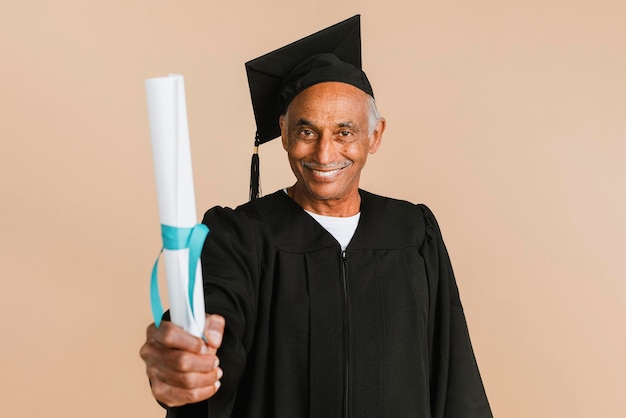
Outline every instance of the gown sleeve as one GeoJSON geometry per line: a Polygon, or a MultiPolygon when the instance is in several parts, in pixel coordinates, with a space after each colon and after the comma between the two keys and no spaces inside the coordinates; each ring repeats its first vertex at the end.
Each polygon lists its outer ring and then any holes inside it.
{"type": "Polygon", "coordinates": [[[219,418],[231,416],[238,385],[245,368],[247,356],[253,339],[256,313],[260,263],[257,242],[249,219],[239,212],[229,209],[216,207],[206,212],[203,221],[210,229],[201,255],[204,286],[206,313],[219,314],[225,318],[226,324],[222,345],[217,354],[220,359],[220,366],[224,372],[220,388],[214,396],[208,400],[180,407],[168,408],[166,418],[189,418],[204,417],[219,418]]]}
{"type": "Polygon", "coordinates": [[[492,414],[483,385],[472,347],[467,325],[451,263],[436,220],[432,212],[425,205],[420,205],[425,218],[425,237],[420,249],[424,258],[429,284],[429,322],[428,337],[429,349],[431,410],[433,418],[492,418],[492,414]]]}

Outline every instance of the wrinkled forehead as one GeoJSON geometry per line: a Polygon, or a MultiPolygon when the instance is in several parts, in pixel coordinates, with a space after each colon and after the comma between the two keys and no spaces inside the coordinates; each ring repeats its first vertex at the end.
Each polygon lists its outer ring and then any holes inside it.
{"type": "Polygon", "coordinates": [[[313,121],[315,120],[328,122],[332,120],[337,123],[344,122],[359,124],[362,118],[367,117],[368,102],[371,96],[352,85],[340,82],[324,82],[313,85],[304,90],[295,97],[289,105],[285,114],[290,124],[296,123],[296,120],[301,118],[313,121]]]}

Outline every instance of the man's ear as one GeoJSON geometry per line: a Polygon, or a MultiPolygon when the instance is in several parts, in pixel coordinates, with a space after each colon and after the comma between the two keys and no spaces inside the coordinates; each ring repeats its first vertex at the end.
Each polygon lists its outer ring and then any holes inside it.
{"type": "Polygon", "coordinates": [[[381,144],[384,131],[386,127],[386,120],[382,117],[377,123],[374,131],[369,139],[370,143],[369,148],[369,154],[373,154],[377,151],[381,144]]]}
{"type": "Polygon", "coordinates": [[[282,144],[284,149],[287,150],[288,146],[288,135],[287,118],[286,114],[284,114],[279,117],[279,125],[280,127],[282,144]]]}

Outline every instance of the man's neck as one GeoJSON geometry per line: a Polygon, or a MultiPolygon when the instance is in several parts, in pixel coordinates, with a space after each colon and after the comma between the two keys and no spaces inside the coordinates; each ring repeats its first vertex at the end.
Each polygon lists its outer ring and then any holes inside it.
{"type": "Polygon", "coordinates": [[[309,196],[298,187],[297,184],[287,189],[288,196],[305,210],[321,215],[339,217],[347,217],[355,215],[359,213],[361,200],[358,189],[348,196],[336,199],[316,199],[309,196]]]}

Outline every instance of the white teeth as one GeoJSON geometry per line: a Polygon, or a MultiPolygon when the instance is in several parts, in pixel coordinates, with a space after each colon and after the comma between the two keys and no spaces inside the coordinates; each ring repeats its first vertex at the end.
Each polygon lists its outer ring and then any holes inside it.
{"type": "Polygon", "coordinates": [[[340,171],[340,169],[335,169],[337,170],[327,171],[312,170],[316,176],[325,177],[330,177],[334,175],[340,171]]]}

